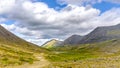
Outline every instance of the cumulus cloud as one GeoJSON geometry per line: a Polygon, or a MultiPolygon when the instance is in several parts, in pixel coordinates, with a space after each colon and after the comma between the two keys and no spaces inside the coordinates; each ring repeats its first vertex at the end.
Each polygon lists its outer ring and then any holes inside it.
{"type": "Polygon", "coordinates": [[[0,18],[0,24],[4,23],[6,20],[5,18],[1,17],[0,18]]]}
{"type": "Polygon", "coordinates": [[[91,0],[93,1],[89,0],[57,0],[58,3],[62,5],[63,4],[71,4],[80,5],[89,4],[93,4],[101,2],[103,0],[91,0]]]}
{"type": "Polygon", "coordinates": [[[92,4],[101,3],[102,1],[114,3],[120,4],[120,0],[91,0],[93,1],[89,0],[57,0],[58,3],[62,5],[65,4],[72,4],[81,6],[82,5],[92,4]]]}
{"type": "Polygon", "coordinates": [[[120,0],[103,0],[106,1],[114,3],[120,4],[120,0]]]}
{"type": "MultiPolygon", "coordinates": [[[[68,37],[73,34],[77,34],[84,35],[88,33],[98,26],[108,26],[120,23],[120,12],[120,8],[114,8],[101,14],[100,11],[100,10],[93,8],[90,6],[81,6],[69,4],[65,7],[59,11],[54,10],[56,9],[50,8],[44,3],[40,2],[32,2],[31,0],[0,0],[0,15],[3,16],[8,20],[15,20],[15,23],[10,25],[2,24],[5,27],[11,31],[15,33],[20,33],[16,35],[18,35],[23,38],[31,42],[33,42],[37,44],[40,44],[41,42],[45,41],[50,40],[48,39],[55,38],[64,39],[68,37]],[[10,4],[6,4],[9,2],[10,1],[10,4]],[[40,39],[42,41],[40,42],[40,39]]],[[[94,2],[99,2],[102,0],[94,0],[94,2]]],[[[85,0],[83,1],[88,1],[89,4],[90,0],[85,0]]],[[[72,3],[72,0],[65,0],[67,1],[71,1],[72,3]]],[[[81,1],[82,3],[82,0],[78,0],[76,1],[81,1]]],[[[0,21],[2,21],[1,18],[0,21]]]]}

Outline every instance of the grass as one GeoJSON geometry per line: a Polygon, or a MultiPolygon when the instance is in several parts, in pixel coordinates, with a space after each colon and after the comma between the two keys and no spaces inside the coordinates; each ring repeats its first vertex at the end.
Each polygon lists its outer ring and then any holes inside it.
{"type": "Polygon", "coordinates": [[[2,40],[0,37],[0,67],[4,67],[3,68],[7,66],[21,65],[26,63],[31,64],[32,64],[36,61],[38,61],[38,60],[35,55],[35,54],[46,53],[47,55],[48,51],[47,49],[46,49],[35,45],[27,42],[23,40],[19,40],[19,39],[15,41],[9,41],[5,39],[2,40]]]}
{"type": "Polygon", "coordinates": [[[47,42],[43,45],[41,46],[45,48],[50,48],[54,47],[54,46],[57,41],[58,40],[53,40],[55,39],[51,40],[47,42]]]}
{"type": "Polygon", "coordinates": [[[84,52],[76,52],[68,51],[70,52],[66,52],[57,54],[51,54],[46,57],[48,59],[51,61],[59,61],[57,62],[66,61],[72,61],[83,60],[87,58],[93,58],[97,57],[97,56],[91,53],[87,52],[83,53],[84,52]]]}
{"type": "Polygon", "coordinates": [[[48,50],[44,48],[38,46],[34,44],[27,42],[24,40],[13,35],[9,34],[11,36],[5,35],[8,33],[5,33],[4,36],[0,35],[0,68],[2,66],[4,68],[5,66],[16,65],[21,65],[27,63],[31,64],[35,62],[36,60],[37,62],[37,60],[36,56],[33,55],[43,53],[48,53],[48,50]]]}
{"type": "Polygon", "coordinates": [[[49,66],[47,67],[49,68],[50,66],[54,67],[63,68],[120,68],[120,64],[119,66],[120,62],[120,40],[113,39],[113,40],[97,43],[91,44],[85,44],[72,46],[68,46],[58,47],[52,48],[49,50],[54,51],[52,53],[46,56],[46,60],[47,59],[53,63],[49,66]]]}
{"type": "Polygon", "coordinates": [[[32,52],[28,52],[28,51],[17,48],[7,45],[3,44],[0,44],[0,66],[4,66],[13,65],[20,65],[24,63],[28,63],[32,64],[34,60],[35,62],[37,60],[32,52]]]}
{"type": "Polygon", "coordinates": [[[50,68],[52,66],[54,68],[54,67],[63,68],[120,68],[120,57],[113,57],[107,58],[99,57],[101,58],[97,58],[82,60],[78,61],[74,62],[76,61],[66,62],[53,62],[53,64],[48,66],[48,68],[50,68]]]}
{"type": "Polygon", "coordinates": [[[12,46],[4,44],[0,44],[0,67],[4,67],[12,65],[21,65],[27,63],[32,64],[36,61],[38,61],[38,60],[34,55],[38,53],[40,54],[42,51],[40,51],[39,47],[38,50],[33,50],[33,53],[32,51],[28,49],[24,49],[16,46],[12,46]]]}
{"type": "Polygon", "coordinates": [[[38,60],[36,54],[38,54],[45,53],[45,54],[49,53],[47,49],[43,48],[31,43],[24,40],[18,37],[10,32],[4,28],[5,27],[0,26],[0,68],[4,68],[8,66],[11,66],[25,64],[29,64],[27,63],[31,64],[38,60]]]}

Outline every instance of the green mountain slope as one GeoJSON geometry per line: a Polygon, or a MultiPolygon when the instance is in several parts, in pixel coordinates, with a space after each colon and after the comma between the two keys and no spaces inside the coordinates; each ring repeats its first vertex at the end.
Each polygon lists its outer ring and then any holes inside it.
{"type": "Polygon", "coordinates": [[[47,50],[36,45],[28,42],[18,37],[10,32],[4,28],[5,27],[0,26],[0,67],[3,67],[11,65],[20,65],[25,63],[29,63],[32,64],[33,62],[39,60],[36,58],[36,54],[45,53],[49,52],[47,50]]]}
{"type": "Polygon", "coordinates": [[[48,49],[51,48],[58,46],[61,46],[62,41],[57,40],[55,39],[51,39],[53,40],[48,41],[44,44],[41,46],[48,49]]]}
{"type": "Polygon", "coordinates": [[[54,47],[57,42],[57,40],[53,39],[49,41],[42,45],[42,47],[46,48],[50,48],[54,47]]]}
{"type": "Polygon", "coordinates": [[[47,56],[45,57],[48,59],[53,62],[53,66],[55,66],[56,68],[56,66],[64,68],[77,68],[75,67],[80,68],[95,68],[93,67],[98,68],[110,68],[112,66],[116,68],[119,68],[120,67],[119,62],[120,64],[120,40],[113,39],[113,40],[106,41],[97,43],[89,44],[84,44],[73,46],[66,45],[62,47],[57,47],[49,49],[54,52],[54,53],[47,56]]]}

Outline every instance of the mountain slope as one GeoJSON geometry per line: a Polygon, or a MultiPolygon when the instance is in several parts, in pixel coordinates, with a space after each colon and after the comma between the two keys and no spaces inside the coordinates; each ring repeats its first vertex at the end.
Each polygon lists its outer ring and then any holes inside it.
{"type": "Polygon", "coordinates": [[[13,46],[17,47],[15,46],[22,48],[24,48],[26,50],[31,50],[29,51],[33,50],[31,51],[37,51],[38,48],[38,51],[42,51],[39,49],[43,49],[44,52],[44,48],[42,48],[32,43],[26,41],[18,37],[12,33],[10,32],[0,25],[0,43],[2,44],[11,45],[9,46],[13,46]]]}
{"type": "Polygon", "coordinates": [[[83,37],[82,40],[79,41],[79,44],[83,43],[81,44],[89,43],[93,43],[100,42],[113,39],[120,39],[120,24],[113,26],[102,27],[98,27],[93,31],[89,34],[83,37]]]}
{"type": "Polygon", "coordinates": [[[48,41],[44,44],[41,46],[45,48],[50,48],[61,45],[62,41],[56,40],[57,39],[53,39],[49,41],[48,41]]]}
{"type": "Polygon", "coordinates": [[[64,40],[63,44],[66,45],[66,44],[69,45],[74,45],[78,43],[79,43],[79,42],[82,38],[82,36],[78,35],[73,35],[68,38],[64,40]]]}
{"type": "Polygon", "coordinates": [[[32,64],[33,62],[37,60],[37,57],[34,55],[42,53],[46,53],[48,52],[47,50],[36,45],[28,42],[18,37],[10,32],[0,25],[0,66],[4,68],[4,66],[15,65],[20,65],[26,63],[32,64]]]}
{"type": "Polygon", "coordinates": [[[116,39],[120,39],[120,24],[112,26],[98,27],[97,28],[87,35],[80,37],[82,36],[77,35],[73,35],[68,38],[65,40],[63,42],[64,45],[75,45],[82,44],[93,43],[102,42],[108,40],[116,39]]]}

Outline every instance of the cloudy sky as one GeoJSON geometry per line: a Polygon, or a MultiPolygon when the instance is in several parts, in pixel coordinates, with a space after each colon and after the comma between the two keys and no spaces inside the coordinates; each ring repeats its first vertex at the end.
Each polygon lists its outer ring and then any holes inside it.
{"type": "Polygon", "coordinates": [[[0,0],[0,24],[6,28],[13,33],[20,37],[29,41],[37,44],[40,45],[49,40],[54,38],[56,39],[63,40],[71,35],[75,34],[84,35],[88,33],[94,29],[99,26],[107,26],[114,25],[120,23],[120,0],[0,0]]]}

